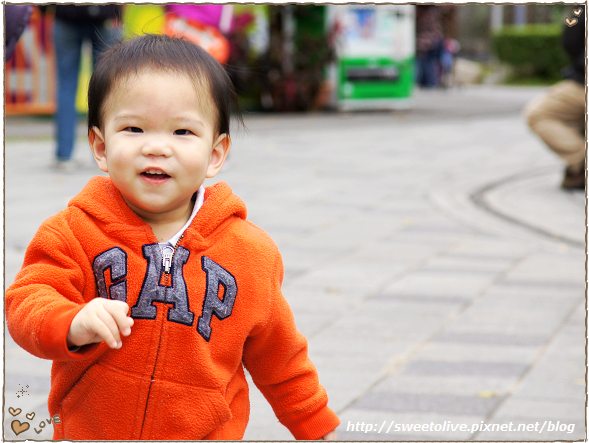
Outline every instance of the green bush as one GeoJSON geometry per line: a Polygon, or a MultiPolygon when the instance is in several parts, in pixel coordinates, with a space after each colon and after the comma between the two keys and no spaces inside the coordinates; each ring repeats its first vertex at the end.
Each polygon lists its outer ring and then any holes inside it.
{"type": "Polygon", "coordinates": [[[504,27],[492,37],[492,48],[499,60],[512,66],[515,70],[517,76],[534,76],[552,80],[560,79],[563,68],[570,63],[569,59],[561,44],[562,26],[558,24],[533,24],[520,26],[510,25],[504,27]]]}

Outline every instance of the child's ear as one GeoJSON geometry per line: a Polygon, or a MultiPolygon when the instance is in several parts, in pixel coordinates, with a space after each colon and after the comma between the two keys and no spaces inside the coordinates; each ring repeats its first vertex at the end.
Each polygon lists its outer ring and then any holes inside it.
{"type": "Polygon", "coordinates": [[[206,176],[208,178],[212,178],[218,174],[222,168],[230,150],[231,142],[230,137],[226,134],[221,134],[214,143],[212,152],[210,156],[209,163],[206,176]]]}
{"type": "Polygon", "coordinates": [[[107,164],[106,159],[106,148],[105,144],[104,137],[98,127],[94,126],[88,133],[89,142],[93,153],[94,158],[99,168],[104,172],[108,172],[107,164]]]}

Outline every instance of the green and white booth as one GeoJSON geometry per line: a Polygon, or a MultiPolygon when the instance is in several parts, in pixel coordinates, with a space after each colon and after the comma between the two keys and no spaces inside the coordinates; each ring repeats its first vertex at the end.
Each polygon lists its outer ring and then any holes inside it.
{"type": "Polygon", "coordinates": [[[337,59],[328,70],[329,81],[334,87],[332,91],[332,103],[339,109],[345,110],[356,109],[402,109],[410,107],[412,94],[414,89],[415,55],[415,5],[359,4],[327,5],[326,23],[328,29],[337,29],[337,59]]]}

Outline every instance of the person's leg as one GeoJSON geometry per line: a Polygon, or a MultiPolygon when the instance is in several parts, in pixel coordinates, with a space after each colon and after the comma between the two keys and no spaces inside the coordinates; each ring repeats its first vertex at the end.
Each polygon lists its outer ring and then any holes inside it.
{"type": "Polygon", "coordinates": [[[421,52],[416,54],[415,63],[415,80],[417,85],[421,86],[425,86],[426,82],[425,79],[425,68],[427,55],[421,52]]]}
{"type": "Polygon", "coordinates": [[[551,87],[547,94],[526,106],[524,113],[531,129],[558,155],[565,160],[568,166],[575,168],[583,167],[585,156],[585,139],[584,135],[585,117],[585,96],[583,86],[571,80],[565,80],[551,87]]]}
{"type": "Polygon", "coordinates": [[[435,51],[428,51],[423,67],[424,71],[424,86],[429,87],[433,87],[437,85],[436,78],[436,64],[435,51]]]}
{"type": "Polygon", "coordinates": [[[75,107],[75,103],[78,81],[82,36],[79,26],[55,19],[54,36],[57,70],[57,147],[56,156],[58,161],[67,161],[71,159],[74,147],[77,122],[77,113],[75,107]]]}
{"type": "Polygon", "coordinates": [[[442,62],[443,40],[440,40],[435,48],[432,50],[431,55],[433,70],[432,86],[439,86],[441,82],[442,78],[443,70],[441,60],[442,62]]]}

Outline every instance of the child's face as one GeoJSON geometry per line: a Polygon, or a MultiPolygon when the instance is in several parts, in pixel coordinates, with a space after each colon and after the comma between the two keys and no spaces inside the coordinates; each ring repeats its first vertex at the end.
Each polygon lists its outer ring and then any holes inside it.
{"type": "Polygon", "coordinates": [[[229,138],[224,134],[218,136],[215,132],[213,105],[207,90],[197,95],[194,85],[185,74],[172,74],[146,70],[126,81],[120,81],[106,100],[103,129],[94,128],[90,133],[90,143],[99,168],[108,173],[130,208],[146,221],[174,221],[186,217],[191,207],[191,197],[207,177],[214,177],[222,167],[229,149],[229,138]]]}

